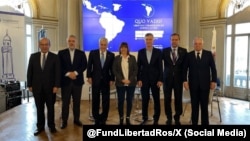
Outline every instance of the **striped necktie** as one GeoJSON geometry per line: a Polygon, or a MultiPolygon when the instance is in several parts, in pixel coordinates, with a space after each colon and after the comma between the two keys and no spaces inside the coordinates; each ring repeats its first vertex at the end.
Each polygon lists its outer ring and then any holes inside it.
{"type": "Polygon", "coordinates": [[[43,53],[42,64],[42,68],[43,70],[45,65],[46,59],[46,53],[43,53]]]}
{"type": "Polygon", "coordinates": [[[172,52],[172,59],[174,65],[175,63],[177,58],[176,53],[176,49],[173,49],[172,52]]]}

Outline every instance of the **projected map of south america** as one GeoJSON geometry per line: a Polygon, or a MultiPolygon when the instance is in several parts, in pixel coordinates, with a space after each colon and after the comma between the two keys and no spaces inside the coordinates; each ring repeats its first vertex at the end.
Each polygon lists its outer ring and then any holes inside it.
{"type": "Polygon", "coordinates": [[[165,3],[160,0],[156,0],[152,3],[148,3],[147,0],[140,0],[136,1],[126,0],[107,0],[103,1],[97,0],[83,0],[83,44],[86,51],[96,48],[97,44],[96,43],[101,36],[104,36],[108,39],[109,43],[108,49],[112,51],[118,51],[119,43],[124,41],[129,43],[131,47],[130,51],[137,51],[138,49],[143,47],[143,39],[144,35],[148,32],[152,32],[155,36],[160,42],[155,46],[161,48],[168,43],[160,43],[166,35],[171,33],[172,29],[172,15],[169,15],[169,19],[165,13],[170,13],[166,10],[166,6],[164,7],[161,5],[165,3]],[[163,15],[166,17],[161,17],[163,15]]]}

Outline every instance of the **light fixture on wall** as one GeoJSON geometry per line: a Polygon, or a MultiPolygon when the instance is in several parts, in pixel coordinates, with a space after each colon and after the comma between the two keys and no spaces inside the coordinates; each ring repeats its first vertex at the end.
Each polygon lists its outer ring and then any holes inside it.
{"type": "Polygon", "coordinates": [[[0,6],[8,6],[12,7],[17,10],[19,11],[23,9],[23,5],[25,2],[26,4],[28,0],[1,0],[0,2],[0,6]]]}
{"type": "Polygon", "coordinates": [[[0,2],[0,6],[15,6],[22,5],[22,4],[27,2],[29,0],[1,0],[0,2]]]}
{"type": "Polygon", "coordinates": [[[28,0],[0,0],[0,6],[8,6],[13,8],[18,11],[22,13],[24,12],[23,9],[24,4],[28,2],[28,0]]]}
{"type": "Polygon", "coordinates": [[[240,10],[244,7],[247,2],[249,2],[249,0],[231,0],[231,4],[232,4],[235,10],[240,10]]]}

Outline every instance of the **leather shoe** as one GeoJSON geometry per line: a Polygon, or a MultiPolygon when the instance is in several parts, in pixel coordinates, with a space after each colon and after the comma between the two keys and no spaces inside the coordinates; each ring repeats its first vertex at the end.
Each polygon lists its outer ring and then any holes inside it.
{"type": "Polygon", "coordinates": [[[175,125],[181,125],[180,121],[175,121],[175,125]]]}
{"type": "Polygon", "coordinates": [[[148,120],[144,120],[139,124],[141,125],[145,125],[147,121],[148,120]]]}
{"type": "Polygon", "coordinates": [[[172,125],[172,121],[171,120],[167,120],[166,123],[166,125],[172,125]]]}
{"type": "Polygon", "coordinates": [[[100,122],[99,121],[95,121],[94,124],[95,125],[100,125],[100,122]]]}
{"type": "Polygon", "coordinates": [[[82,127],[83,125],[81,121],[74,121],[74,124],[78,126],[82,127]]]}
{"type": "Polygon", "coordinates": [[[153,124],[154,125],[158,125],[158,121],[154,121],[153,124]]]}
{"type": "Polygon", "coordinates": [[[50,132],[52,133],[56,133],[57,132],[56,128],[50,128],[50,132]]]}
{"type": "Polygon", "coordinates": [[[101,120],[100,125],[106,125],[106,121],[102,121],[101,120]]]}
{"type": "Polygon", "coordinates": [[[67,127],[67,123],[66,122],[62,122],[61,127],[61,129],[63,129],[67,127]]]}
{"type": "Polygon", "coordinates": [[[44,128],[40,129],[38,129],[34,132],[34,136],[36,136],[40,134],[40,133],[44,131],[44,128]]]}
{"type": "Polygon", "coordinates": [[[130,120],[130,118],[128,116],[126,119],[126,125],[131,125],[130,120]]]}

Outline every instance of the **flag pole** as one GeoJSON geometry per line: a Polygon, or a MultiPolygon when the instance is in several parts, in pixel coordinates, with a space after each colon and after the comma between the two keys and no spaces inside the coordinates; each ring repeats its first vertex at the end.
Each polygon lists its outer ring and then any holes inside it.
{"type": "Polygon", "coordinates": [[[215,60],[216,54],[216,30],[214,26],[212,33],[212,40],[211,51],[214,58],[215,60]]]}

